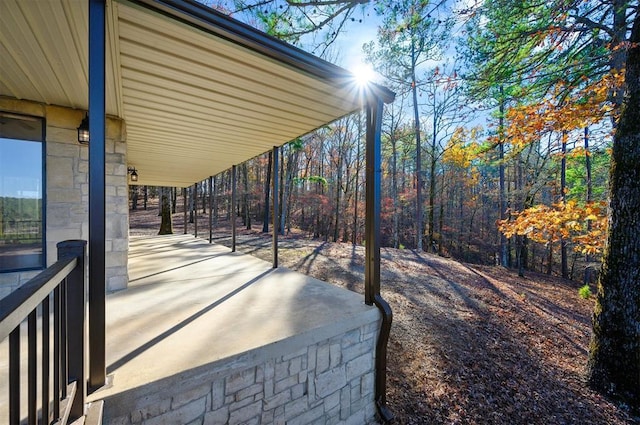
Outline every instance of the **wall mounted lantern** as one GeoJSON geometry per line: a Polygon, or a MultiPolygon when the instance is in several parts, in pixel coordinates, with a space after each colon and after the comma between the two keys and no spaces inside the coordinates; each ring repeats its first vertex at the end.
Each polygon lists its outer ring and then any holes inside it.
{"type": "Polygon", "coordinates": [[[79,127],[77,128],[78,136],[78,142],[81,144],[88,144],[89,142],[89,119],[88,114],[85,114],[85,116],[81,122],[79,127]]]}
{"type": "Polygon", "coordinates": [[[131,175],[131,181],[133,182],[137,182],[138,180],[138,174],[136,169],[134,168],[136,167],[128,167],[127,171],[129,175],[130,173],[131,175]]]}

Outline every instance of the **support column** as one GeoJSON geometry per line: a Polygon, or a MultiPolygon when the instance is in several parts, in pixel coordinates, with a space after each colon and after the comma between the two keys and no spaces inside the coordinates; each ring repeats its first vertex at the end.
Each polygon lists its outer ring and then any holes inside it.
{"type": "Polygon", "coordinates": [[[236,251],[236,205],[237,176],[237,169],[236,165],[233,165],[231,170],[232,176],[232,181],[231,204],[231,214],[230,214],[232,233],[232,252],[236,251]]]}
{"type": "Polygon", "coordinates": [[[381,199],[381,142],[380,137],[381,129],[382,101],[367,106],[366,123],[366,150],[365,154],[366,168],[366,178],[365,195],[366,199],[365,214],[365,303],[373,306],[375,299],[375,295],[380,293],[380,221],[381,199]]]}
{"type": "Polygon", "coordinates": [[[384,423],[390,423],[393,419],[393,415],[386,406],[386,390],[387,348],[392,319],[392,311],[389,305],[382,297],[380,293],[380,222],[381,200],[381,130],[383,103],[382,99],[374,99],[367,105],[366,130],[366,185],[365,250],[365,303],[369,305],[375,304],[380,311],[382,316],[381,328],[376,347],[376,366],[375,399],[379,415],[384,423]]]}
{"type": "Polygon", "coordinates": [[[272,179],[273,185],[272,189],[273,207],[273,215],[272,219],[273,231],[272,249],[273,261],[273,268],[278,268],[278,244],[279,222],[279,172],[278,174],[279,166],[279,148],[275,145],[273,148],[273,162],[272,179]]]}
{"type": "Polygon", "coordinates": [[[89,57],[88,65],[89,73],[89,129],[90,133],[89,156],[89,311],[89,374],[88,385],[91,392],[103,386],[106,381],[105,347],[106,343],[105,312],[106,291],[105,268],[105,181],[105,145],[106,123],[105,88],[105,42],[106,36],[105,13],[105,0],[89,0],[89,47],[88,51],[89,57]]]}
{"type": "Polygon", "coordinates": [[[213,176],[210,176],[208,180],[208,191],[209,221],[209,243],[212,243],[213,231],[213,176]]]}

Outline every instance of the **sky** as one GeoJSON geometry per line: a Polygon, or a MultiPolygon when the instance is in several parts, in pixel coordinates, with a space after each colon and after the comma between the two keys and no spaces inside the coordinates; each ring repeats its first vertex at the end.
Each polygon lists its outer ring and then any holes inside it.
{"type": "MultiPolygon", "coordinates": [[[[366,43],[377,40],[377,28],[382,25],[382,17],[377,14],[374,9],[375,2],[370,1],[364,5],[362,11],[358,10],[352,15],[356,21],[347,23],[335,41],[330,54],[328,60],[351,71],[366,64],[362,47],[366,43]],[[362,23],[358,22],[362,18],[362,23]]],[[[455,12],[462,10],[470,10],[478,7],[478,0],[448,0],[433,14],[441,16],[453,14],[463,18],[453,28],[449,37],[450,41],[461,35],[464,28],[464,21],[468,15],[455,12]]],[[[455,61],[456,51],[455,43],[451,42],[442,59],[425,61],[419,68],[423,70],[429,70],[438,66],[443,70],[443,63],[447,62],[451,64],[455,61]]],[[[309,38],[311,44],[313,39],[309,38]]],[[[303,42],[308,41],[303,38],[303,42]]],[[[377,82],[381,82],[379,77],[377,82]]]]}
{"type": "Polygon", "coordinates": [[[0,197],[40,198],[42,186],[42,143],[38,142],[30,142],[12,139],[0,138],[0,197]]]}
{"type": "Polygon", "coordinates": [[[377,24],[365,22],[361,24],[354,24],[347,33],[342,35],[336,42],[336,49],[339,53],[336,64],[341,66],[349,70],[353,70],[359,66],[365,64],[362,46],[367,43],[376,39],[377,31],[377,24]]]}
{"type": "MultiPolygon", "coordinates": [[[[351,16],[357,21],[352,22],[348,20],[343,27],[331,49],[329,61],[350,70],[364,63],[364,56],[362,50],[363,44],[376,39],[377,27],[380,22],[380,19],[374,10],[373,1],[362,6],[362,11],[358,7],[351,16]]],[[[202,3],[212,7],[216,5],[222,5],[223,10],[234,10],[233,0],[196,0],[202,3]]],[[[315,54],[319,54],[319,52],[311,52],[314,45],[314,35],[307,35],[302,38],[300,47],[315,54]]],[[[238,13],[232,15],[234,18],[242,20],[250,24],[248,16],[238,13]]],[[[322,37],[316,34],[315,36],[319,39],[322,37]]],[[[246,3],[253,3],[249,1],[246,3]]]]}
{"type": "MultiPolygon", "coordinates": [[[[342,27],[335,41],[331,46],[326,56],[327,60],[351,71],[366,66],[362,49],[364,44],[377,39],[377,28],[382,24],[382,17],[375,12],[376,1],[369,1],[356,7],[350,17],[342,27]]],[[[451,11],[472,9],[478,6],[480,0],[444,0],[432,13],[437,17],[451,14],[451,11]]],[[[321,53],[320,49],[312,50],[319,43],[313,39],[322,40],[322,33],[302,36],[300,47],[316,55],[321,53]]],[[[197,0],[211,7],[221,8],[224,12],[236,10],[235,0],[197,0]]],[[[283,7],[285,0],[268,0],[263,3],[257,1],[245,0],[245,4],[265,4],[265,8],[283,7]]],[[[253,15],[239,13],[232,13],[233,17],[252,24],[253,15]]],[[[423,68],[432,68],[441,63],[442,60],[425,62],[423,68]]],[[[452,46],[447,56],[455,55],[455,50],[452,46]]],[[[342,16],[333,20],[332,24],[337,25],[342,16]]],[[[458,29],[453,29],[456,34],[461,27],[459,24],[458,29]]],[[[375,78],[375,82],[381,82],[381,78],[375,78]]],[[[310,8],[304,10],[309,13],[310,8]]]]}

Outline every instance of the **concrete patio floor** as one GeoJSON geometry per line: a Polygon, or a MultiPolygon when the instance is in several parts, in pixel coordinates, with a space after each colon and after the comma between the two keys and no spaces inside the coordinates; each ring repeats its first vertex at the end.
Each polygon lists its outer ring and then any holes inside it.
{"type": "Polygon", "coordinates": [[[255,364],[276,354],[291,352],[347,330],[358,324],[364,325],[379,320],[377,308],[365,305],[363,296],[284,268],[273,269],[270,263],[188,235],[131,237],[129,256],[129,288],[107,295],[107,364],[108,384],[89,399],[106,399],[105,411],[135,409],[134,400],[143,396],[175,390],[175,386],[193,376],[231,371],[255,364]]]}

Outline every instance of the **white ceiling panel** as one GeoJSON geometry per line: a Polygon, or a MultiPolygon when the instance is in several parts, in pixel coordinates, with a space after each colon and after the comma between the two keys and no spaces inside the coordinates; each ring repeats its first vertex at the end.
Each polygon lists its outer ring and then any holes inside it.
{"type": "MultiPolygon", "coordinates": [[[[107,0],[107,113],[124,119],[127,127],[127,163],[138,170],[138,184],[185,187],[199,181],[309,132],[362,107],[362,95],[347,72],[296,49],[281,43],[199,5],[184,3],[190,7],[201,8],[197,14],[165,5],[162,0],[107,0]]],[[[86,110],[88,104],[87,73],[87,2],[78,0],[52,0],[42,1],[0,0],[0,55],[1,59],[0,95],[86,110]]]]}
{"type": "MultiPolygon", "coordinates": [[[[57,105],[86,110],[88,103],[88,59],[87,46],[88,10],[86,1],[72,0],[50,0],[44,1],[0,0],[0,55],[1,59],[0,88],[0,95],[8,96],[53,105],[57,105]]],[[[114,78],[113,68],[107,71],[107,113],[116,116],[120,115],[115,87],[120,84],[114,78]]],[[[112,51],[112,45],[109,40],[108,47],[112,51]]]]}

